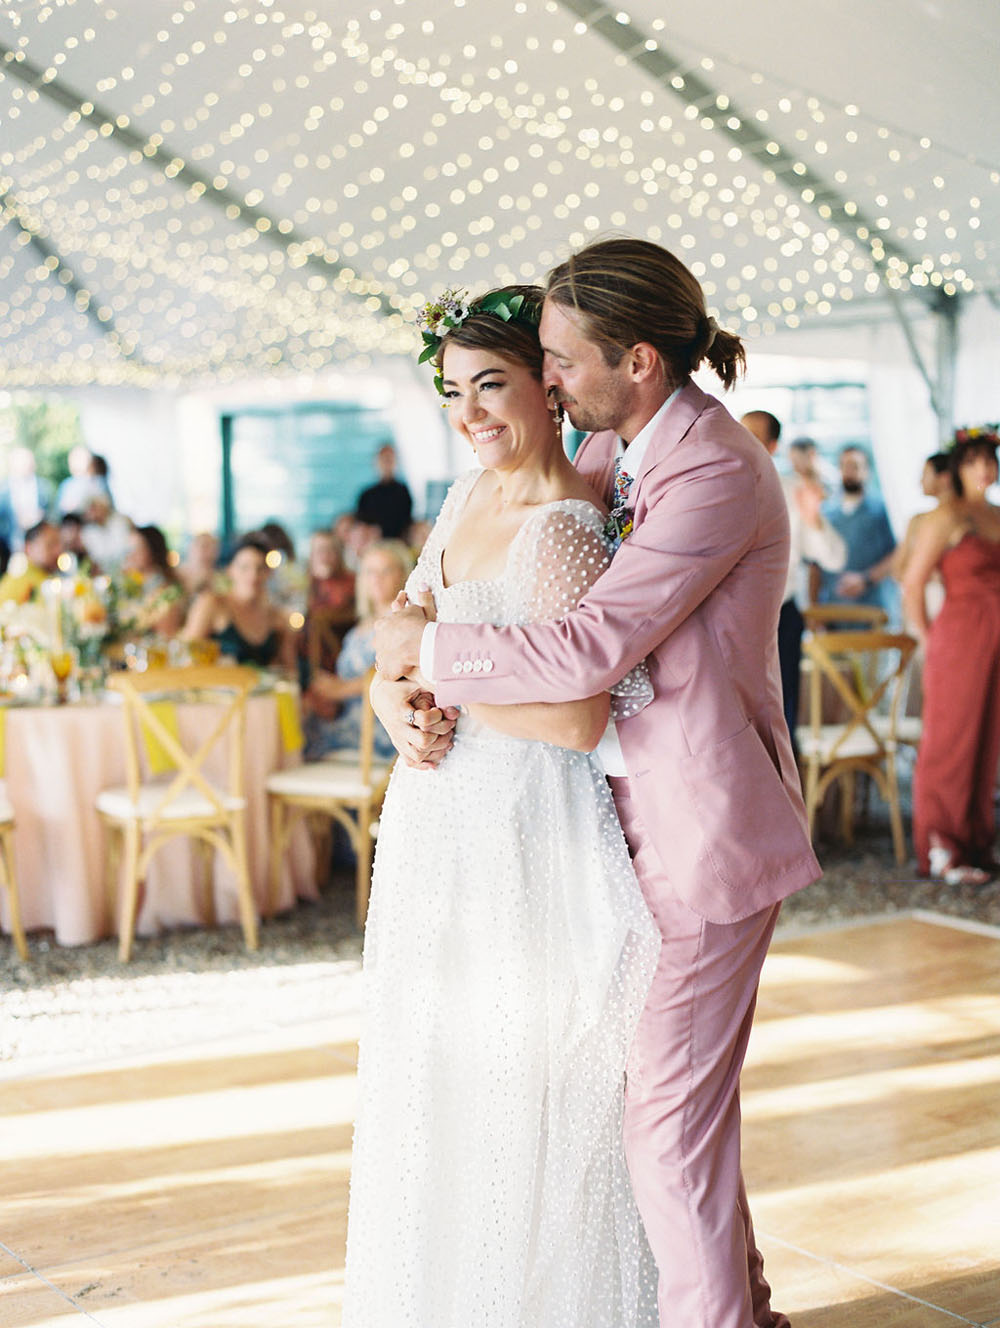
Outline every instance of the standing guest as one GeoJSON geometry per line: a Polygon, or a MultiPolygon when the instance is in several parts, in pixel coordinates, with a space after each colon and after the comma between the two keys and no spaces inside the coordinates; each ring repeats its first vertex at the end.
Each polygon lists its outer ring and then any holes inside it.
{"type": "Polygon", "coordinates": [[[211,589],[218,574],[218,563],[220,551],[220,541],[213,532],[203,531],[194,535],[190,541],[184,560],[178,568],[180,578],[189,596],[194,597],[206,590],[211,589]]]}
{"type": "MultiPolygon", "coordinates": [[[[646,240],[614,239],[590,245],[551,272],[542,314],[543,382],[576,428],[596,430],[577,453],[576,463],[595,489],[613,499],[607,527],[618,548],[610,565],[562,620],[501,627],[426,621],[419,607],[406,607],[377,625],[380,681],[372,697],[398,751],[416,765],[448,759],[454,721],[442,707],[479,703],[565,702],[596,696],[647,657],[654,696],[648,706],[612,727],[601,750],[640,884],[662,937],[659,962],[631,1049],[625,1095],[625,1145],[635,1196],[658,1267],[660,1328],[787,1328],[788,1319],[772,1309],[740,1171],[739,1081],[763,963],[781,899],[819,876],[782,706],[776,630],[789,566],[788,514],[776,469],[753,438],[690,378],[704,360],[729,387],[746,361],[741,341],[710,318],[699,282],[675,256],[646,240]],[[410,698],[430,686],[436,708],[424,711],[410,698]]],[[[481,403],[483,433],[501,448],[506,424],[491,418],[489,400],[481,403]]]]}
{"type": "Polygon", "coordinates": [[[142,579],[143,599],[148,603],[163,601],[162,611],[145,621],[144,627],[160,636],[173,637],[180,631],[185,619],[185,597],[179,576],[169,560],[169,548],[162,531],[154,524],[133,529],[129,552],[124,563],[124,570],[138,574],[142,579]]]}
{"type": "Polygon", "coordinates": [[[884,503],[866,492],[869,476],[868,457],[861,448],[852,444],[841,449],[839,460],[842,492],[839,497],[830,499],[823,508],[823,515],[843,538],[847,549],[846,567],[842,573],[825,572],[820,580],[818,598],[819,603],[844,603],[872,605],[881,608],[891,615],[895,606],[892,579],[893,556],[896,545],[884,503]]]}
{"type": "Polygon", "coordinates": [[[71,449],[67,458],[70,475],[59,484],[56,499],[56,506],[60,516],[83,511],[94,497],[110,496],[106,484],[91,469],[93,458],[89,448],[79,443],[71,449]]]}
{"type": "Polygon", "coordinates": [[[45,519],[53,499],[51,484],[37,474],[34,454],[26,447],[15,447],[9,454],[7,483],[0,492],[0,536],[14,551],[24,547],[27,530],[45,519]]]}
{"type": "MultiPolygon", "coordinates": [[[[374,627],[376,618],[388,613],[395,598],[403,588],[413,564],[410,550],[399,540],[383,540],[370,545],[362,557],[358,573],[356,609],[359,622],[346,633],[335,666],[335,674],[323,669],[312,677],[306,697],[306,760],[314,760],[339,750],[357,749],[360,733],[364,678],[375,663],[374,627]]],[[[378,758],[387,759],[395,755],[391,740],[382,725],[376,720],[375,751],[378,758]]]]}
{"type": "MultiPolygon", "coordinates": [[[[830,572],[840,572],[846,564],[847,550],[844,541],[822,513],[824,491],[818,479],[797,472],[781,480],[789,515],[790,535],[790,553],[788,574],[778,624],[778,647],[785,716],[794,750],[798,723],[801,663],[801,642],[804,629],[804,619],[797,599],[808,562],[830,572]]],[[[762,444],[773,458],[778,449],[782,425],[771,412],[756,410],[743,415],[741,422],[762,444]]]]}
{"type": "MultiPolygon", "coordinates": [[[[939,452],[927,457],[923,467],[921,477],[921,491],[926,497],[934,499],[938,507],[943,503],[952,501],[956,495],[951,472],[951,458],[949,452],[939,452]]],[[[930,515],[930,511],[916,513],[910,520],[903,538],[896,550],[893,561],[893,577],[901,582],[904,578],[920,527],[930,515]]]]}
{"type": "Polygon", "coordinates": [[[110,498],[102,494],[91,499],[84,512],[84,524],[82,540],[90,558],[106,572],[114,572],[122,566],[131,546],[132,521],[112,507],[110,498]]]}
{"type": "Polygon", "coordinates": [[[284,611],[268,595],[269,571],[266,560],[269,544],[258,534],[244,536],[237,544],[228,567],[228,588],[222,591],[205,590],[195,599],[181,634],[185,641],[215,639],[224,655],[234,658],[237,663],[266,667],[274,665],[292,670],[296,663],[296,639],[284,611]]]}
{"type": "Polygon", "coordinates": [[[108,463],[105,457],[91,452],[88,467],[88,474],[100,493],[106,497],[113,508],[114,502],[110,484],[110,471],[108,463]]]}
{"type": "Polygon", "coordinates": [[[58,574],[58,559],[62,550],[58,529],[48,521],[40,521],[24,533],[24,548],[22,553],[11,558],[9,568],[0,581],[0,604],[10,601],[26,603],[33,597],[44,581],[58,574]]]}
{"type": "Polygon", "coordinates": [[[363,490],[358,499],[356,510],[356,519],[364,524],[377,527],[383,538],[403,538],[412,520],[412,497],[406,484],[396,477],[397,458],[395,448],[390,444],[383,444],[375,454],[375,464],[379,477],[377,483],[363,490]]]}
{"type": "Polygon", "coordinates": [[[951,471],[956,497],[925,516],[917,532],[902,586],[906,620],[925,648],[923,729],[914,776],[914,836],[920,870],[953,884],[983,885],[994,869],[993,849],[995,834],[994,787],[1000,751],[1000,511],[985,495],[998,478],[997,451],[1000,439],[992,429],[959,430],[951,456],[951,471]],[[946,586],[943,606],[932,624],[928,622],[925,600],[926,587],[936,569],[946,586]]]}

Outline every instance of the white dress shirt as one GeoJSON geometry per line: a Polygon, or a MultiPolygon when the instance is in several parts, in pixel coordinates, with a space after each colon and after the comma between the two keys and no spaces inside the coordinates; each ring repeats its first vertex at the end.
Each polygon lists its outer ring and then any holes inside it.
{"type": "Polygon", "coordinates": [[[783,602],[799,598],[798,593],[803,576],[805,561],[814,562],[824,571],[841,572],[846,565],[848,551],[845,541],[822,513],[819,527],[809,525],[803,521],[794,493],[801,482],[797,476],[785,475],[781,479],[789,515],[790,535],[790,558],[783,602]]]}

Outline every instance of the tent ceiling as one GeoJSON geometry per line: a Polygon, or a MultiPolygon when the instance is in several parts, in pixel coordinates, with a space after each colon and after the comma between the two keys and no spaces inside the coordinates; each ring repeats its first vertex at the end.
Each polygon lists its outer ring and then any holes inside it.
{"type": "Polygon", "coordinates": [[[646,235],[678,251],[700,276],[719,320],[753,336],[821,317],[883,315],[887,294],[916,306],[1000,287],[1000,101],[992,93],[998,20],[994,0],[888,0],[877,7],[855,0],[739,6],[708,0],[696,7],[627,0],[627,11],[586,0],[379,0],[312,7],[300,0],[22,0],[0,8],[0,375],[6,384],[143,381],[364,365],[379,354],[411,353],[414,307],[443,288],[536,279],[572,247],[612,231],[646,235]]]}

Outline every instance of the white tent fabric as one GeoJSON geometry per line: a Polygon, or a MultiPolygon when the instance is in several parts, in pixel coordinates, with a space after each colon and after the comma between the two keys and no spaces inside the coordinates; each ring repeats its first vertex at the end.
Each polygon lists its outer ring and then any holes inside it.
{"type": "Polygon", "coordinates": [[[22,0],[0,4],[0,386],[85,388],[85,414],[138,505],[148,504],[146,477],[128,450],[137,433],[198,448],[222,406],[282,380],[293,395],[331,395],[346,380],[391,382],[409,471],[417,483],[455,468],[445,433],[413,372],[414,309],[441,289],[537,279],[574,247],[610,232],[644,235],[678,251],[704,284],[713,313],[760,351],[864,361],[867,366],[880,464],[910,472],[949,424],[1000,416],[1000,378],[995,371],[1000,271],[1000,100],[993,93],[999,12],[992,0],[795,3],[664,5],[657,0],[624,0],[627,9],[588,0],[368,0],[364,6],[291,0],[22,0]],[[949,326],[959,328],[954,398],[936,363],[949,326]],[[151,410],[133,393],[110,412],[94,386],[127,386],[156,396],[151,410]]]}
{"type": "Polygon", "coordinates": [[[473,285],[537,277],[575,245],[610,231],[644,234],[677,249],[702,279],[718,317],[754,337],[828,316],[884,314],[888,287],[911,303],[928,294],[997,290],[1000,255],[1000,101],[992,95],[997,11],[991,0],[806,6],[782,0],[740,8],[714,0],[664,15],[658,0],[630,0],[627,11],[588,0],[381,0],[314,8],[300,0],[195,3],[191,0],[29,0],[0,7],[0,166],[4,225],[0,253],[0,362],[7,382],[113,382],[321,369],[332,361],[363,368],[374,354],[410,351],[412,308],[444,285],[473,285]]]}

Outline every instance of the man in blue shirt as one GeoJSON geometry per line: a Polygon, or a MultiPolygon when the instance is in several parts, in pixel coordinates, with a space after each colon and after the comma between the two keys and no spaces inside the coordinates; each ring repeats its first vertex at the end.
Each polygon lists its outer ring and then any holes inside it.
{"type": "Polygon", "coordinates": [[[817,599],[819,603],[843,603],[873,605],[884,609],[892,617],[896,606],[895,589],[890,570],[896,543],[883,502],[865,493],[869,473],[868,460],[864,450],[854,445],[847,445],[841,451],[839,458],[842,492],[824,505],[823,514],[848,546],[846,566],[842,573],[822,573],[817,599]]]}

